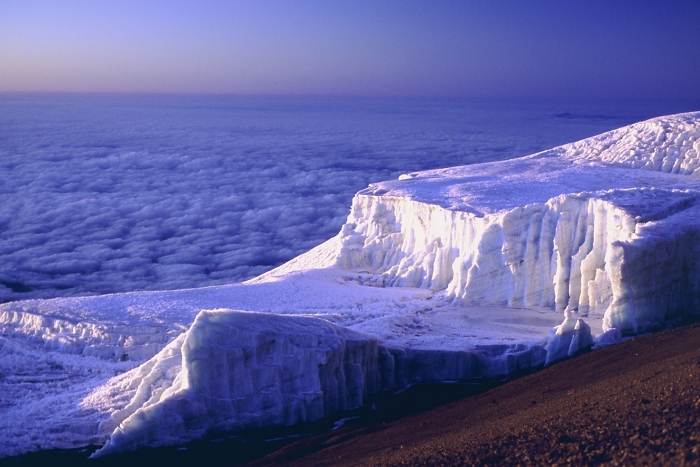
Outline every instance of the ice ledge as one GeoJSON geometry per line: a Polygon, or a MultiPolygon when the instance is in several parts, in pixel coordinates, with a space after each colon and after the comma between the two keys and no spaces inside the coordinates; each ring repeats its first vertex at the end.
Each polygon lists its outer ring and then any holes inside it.
{"type": "Polygon", "coordinates": [[[423,172],[372,185],[355,197],[350,215],[340,234],[341,250],[336,264],[343,268],[368,270],[374,275],[366,282],[381,286],[403,286],[445,290],[447,299],[457,303],[549,308],[581,317],[604,317],[604,329],[633,334],[697,309],[700,292],[700,265],[697,260],[700,231],[700,182],[695,175],[700,161],[700,112],[655,119],[520,159],[423,172]]]}
{"type": "Polygon", "coordinates": [[[100,424],[99,433],[110,436],[105,446],[94,457],[145,447],[178,444],[214,433],[315,421],[341,411],[363,406],[370,395],[382,389],[406,386],[418,382],[501,375],[543,364],[546,357],[544,338],[532,343],[468,346],[459,351],[427,350],[388,347],[372,336],[356,332],[316,318],[244,312],[231,310],[201,311],[190,329],[148,362],[134,371],[133,384],[139,384],[135,395],[128,405],[100,424]]]}
{"type": "Polygon", "coordinates": [[[142,446],[181,443],[201,436],[211,430],[229,430],[276,425],[286,425],[323,418],[335,412],[361,406],[368,395],[380,389],[381,381],[377,341],[319,319],[219,310],[200,312],[189,330],[142,368],[137,395],[128,406],[101,424],[100,431],[114,432],[98,456],[142,446]]]}
{"type": "Polygon", "coordinates": [[[624,333],[636,333],[697,308],[700,294],[700,264],[697,257],[700,234],[700,191],[633,188],[558,196],[542,204],[532,204],[481,217],[407,199],[358,195],[340,237],[341,246],[337,264],[342,268],[370,271],[364,283],[379,286],[417,287],[446,292],[446,299],[459,304],[488,304],[512,307],[544,307],[561,312],[568,310],[583,318],[590,316],[604,318],[604,330],[615,328],[624,333]]]}

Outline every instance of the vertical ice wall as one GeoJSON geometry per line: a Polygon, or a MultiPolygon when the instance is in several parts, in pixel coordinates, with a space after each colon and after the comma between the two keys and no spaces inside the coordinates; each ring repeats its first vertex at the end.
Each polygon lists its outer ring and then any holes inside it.
{"type": "Polygon", "coordinates": [[[342,246],[338,262],[344,268],[365,268],[377,274],[375,281],[380,285],[426,287],[436,290],[446,290],[448,298],[468,303],[484,303],[509,306],[537,306],[552,307],[562,311],[567,308],[580,309],[583,314],[604,312],[611,298],[611,287],[608,268],[615,264],[612,244],[619,240],[628,240],[634,235],[635,221],[631,216],[607,202],[582,194],[556,197],[543,205],[534,204],[495,215],[479,216],[404,199],[359,195],[355,198],[350,216],[342,231],[342,246]]]}
{"type": "Polygon", "coordinates": [[[614,254],[622,259],[611,282],[614,287],[612,302],[606,312],[604,324],[606,328],[616,328],[624,332],[635,332],[648,329],[672,317],[696,313],[700,308],[700,225],[693,220],[700,219],[700,204],[696,201],[685,209],[661,219],[656,219],[638,224],[636,237],[633,241],[616,244],[614,254]]]}
{"type": "Polygon", "coordinates": [[[447,210],[436,206],[398,198],[355,195],[348,222],[341,228],[341,244],[338,261],[338,265],[345,268],[365,268],[381,274],[376,279],[377,285],[419,287],[441,290],[446,288],[452,279],[452,267],[460,252],[472,245],[487,221],[467,213],[447,210]]]}
{"type": "Polygon", "coordinates": [[[543,364],[546,357],[543,341],[466,347],[462,350],[422,350],[386,347],[373,338],[316,318],[225,310],[201,311],[190,329],[172,342],[155,357],[133,371],[129,377],[135,393],[131,401],[100,424],[99,434],[110,438],[96,457],[148,446],[179,444],[213,433],[292,424],[318,420],[338,412],[363,406],[370,395],[382,389],[406,386],[417,382],[447,380],[481,376],[494,377],[543,364]]]}
{"type": "Polygon", "coordinates": [[[139,368],[135,383],[140,384],[132,403],[100,425],[100,432],[112,435],[99,455],[133,449],[138,447],[174,444],[196,439],[213,430],[238,430],[265,426],[286,425],[317,420],[336,412],[362,406],[367,397],[380,389],[381,377],[378,361],[378,344],[376,340],[319,319],[225,310],[201,311],[190,329],[153,359],[139,368]]]}
{"type": "MultiPolygon", "coordinates": [[[[645,197],[650,189],[633,189],[594,194],[560,195],[543,204],[532,204],[495,214],[480,216],[396,197],[356,195],[348,221],[342,230],[338,265],[347,268],[363,268],[374,274],[373,281],[376,285],[424,287],[445,291],[447,299],[467,304],[489,304],[518,307],[547,307],[559,311],[570,310],[581,316],[605,316],[605,329],[616,328],[623,332],[637,332],[639,326],[648,327],[680,312],[692,302],[697,302],[699,264],[687,252],[695,250],[697,232],[685,223],[685,230],[659,233],[659,218],[647,219],[637,216],[615,203],[616,197],[645,197]]],[[[679,206],[672,206],[656,216],[672,218],[685,216],[696,198],[687,196],[679,206]]]]}

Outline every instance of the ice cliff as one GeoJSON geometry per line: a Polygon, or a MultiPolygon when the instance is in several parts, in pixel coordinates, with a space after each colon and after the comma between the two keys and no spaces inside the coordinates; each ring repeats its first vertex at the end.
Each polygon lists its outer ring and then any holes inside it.
{"type": "Polygon", "coordinates": [[[371,395],[382,389],[401,387],[420,381],[450,380],[467,376],[496,376],[543,363],[546,353],[541,346],[523,344],[478,346],[470,349],[446,351],[388,347],[373,336],[356,332],[315,317],[288,316],[220,309],[200,312],[190,329],[172,342],[159,354],[133,371],[129,379],[135,394],[129,403],[100,424],[98,432],[110,437],[98,456],[149,446],[179,444],[208,435],[271,426],[289,425],[319,420],[338,412],[363,406],[371,395]]]}
{"type": "Polygon", "coordinates": [[[135,397],[128,406],[112,415],[99,429],[113,432],[102,453],[149,445],[181,443],[213,431],[230,431],[244,428],[292,424],[326,417],[336,412],[361,406],[369,395],[379,390],[381,377],[376,340],[316,318],[283,316],[222,310],[200,312],[189,330],[167,347],[159,358],[154,358],[141,367],[134,381],[138,386],[135,397]]]}
{"type": "MultiPolygon", "coordinates": [[[[15,368],[44,352],[63,369],[84,360],[94,366],[81,372],[82,389],[67,394],[66,410],[56,416],[43,401],[41,390],[0,418],[0,439],[36,439],[36,431],[28,421],[58,425],[79,419],[82,427],[72,435],[72,443],[107,442],[100,455],[146,446],[176,444],[216,432],[311,421],[363,404],[373,392],[417,382],[500,375],[539,365],[666,324],[675,319],[698,312],[700,295],[700,170],[700,112],[658,118],[519,159],[407,174],[396,180],[374,184],[356,195],[346,224],[336,237],[273,271],[245,283],[201,289],[0,304],[5,349],[12,348],[15,368]],[[109,370],[90,377],[100,358],[109,370]],[[111,371],[121,374],[106,380],[111,371]]],[[[20,394],[20,387],[0,378],[0,394],[20,394]]],[[[44,429],[45,447],[64,446],[65,442],[44,429]]],[[[17,444],[14,453],[32,443],[17,444]]]]}
{"type": "Polygon", "coordinates": [[[343,227],[338,265],[345,268],[363,268],[374,273],[369,282],[381,286],[405,286],[444,290],[449,301],[470,304],[490,304],[514,307],[544,307],[559,311],[569,310],[582,317],[603,316],[605,330],[617,329],[623,333],[635,333],[697,308],[700,293],[697,242],[700,231],[696,167],[700,164],[700,145],[697,113],[652,120],[520,159],[405,175],[398,181],[382,182],[360,192],[355,198],[347,224],[343,227]]]}

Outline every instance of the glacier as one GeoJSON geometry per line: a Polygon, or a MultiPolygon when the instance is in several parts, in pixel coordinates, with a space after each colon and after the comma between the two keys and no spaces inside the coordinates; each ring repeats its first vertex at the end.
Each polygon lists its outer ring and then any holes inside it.
{"type": "Polygon", "coordinates": [[[373,184],[355,196],[349,217],[336,237],[275,269],[245,283],[196,289],[14,302],[0,305],[0,395],[0,457],[46,448],[104,444],[97,457],[142,447],[179,444],[214,433],[311,421],[362,405],[377,391],[421,382],[504,375],[545,364],[640,333],[648,332],[697,312],[700,295],[700,111],[657,118],[518,159],[410,173],[395,180],[373,184]]]}

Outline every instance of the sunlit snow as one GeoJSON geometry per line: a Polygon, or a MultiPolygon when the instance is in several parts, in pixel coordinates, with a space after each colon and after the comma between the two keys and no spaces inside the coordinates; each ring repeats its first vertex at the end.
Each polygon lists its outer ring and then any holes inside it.
{"type": "Polygon", "coordinates": [[[397,180],[374,184],[354,196],[350,215],[337,236],[274,270],[243,283],[198,289],[17,302],[0,305],[3,352],[13,357],[0,359],[3,416],[0,421],[3,456],[41,448],[107,443],[101,455],[147,446],[182,443],[213,432],[314,420],[361,404],[374,391],[418,382],[501,375],[550,362],[595,345],[604,345],[697,311],[700,294],[700,266],[697,253],[700,235],[700,181],[695,173],[700,161],[700,112],[658,118],[520,159],[406,174],[397,180]]]}

